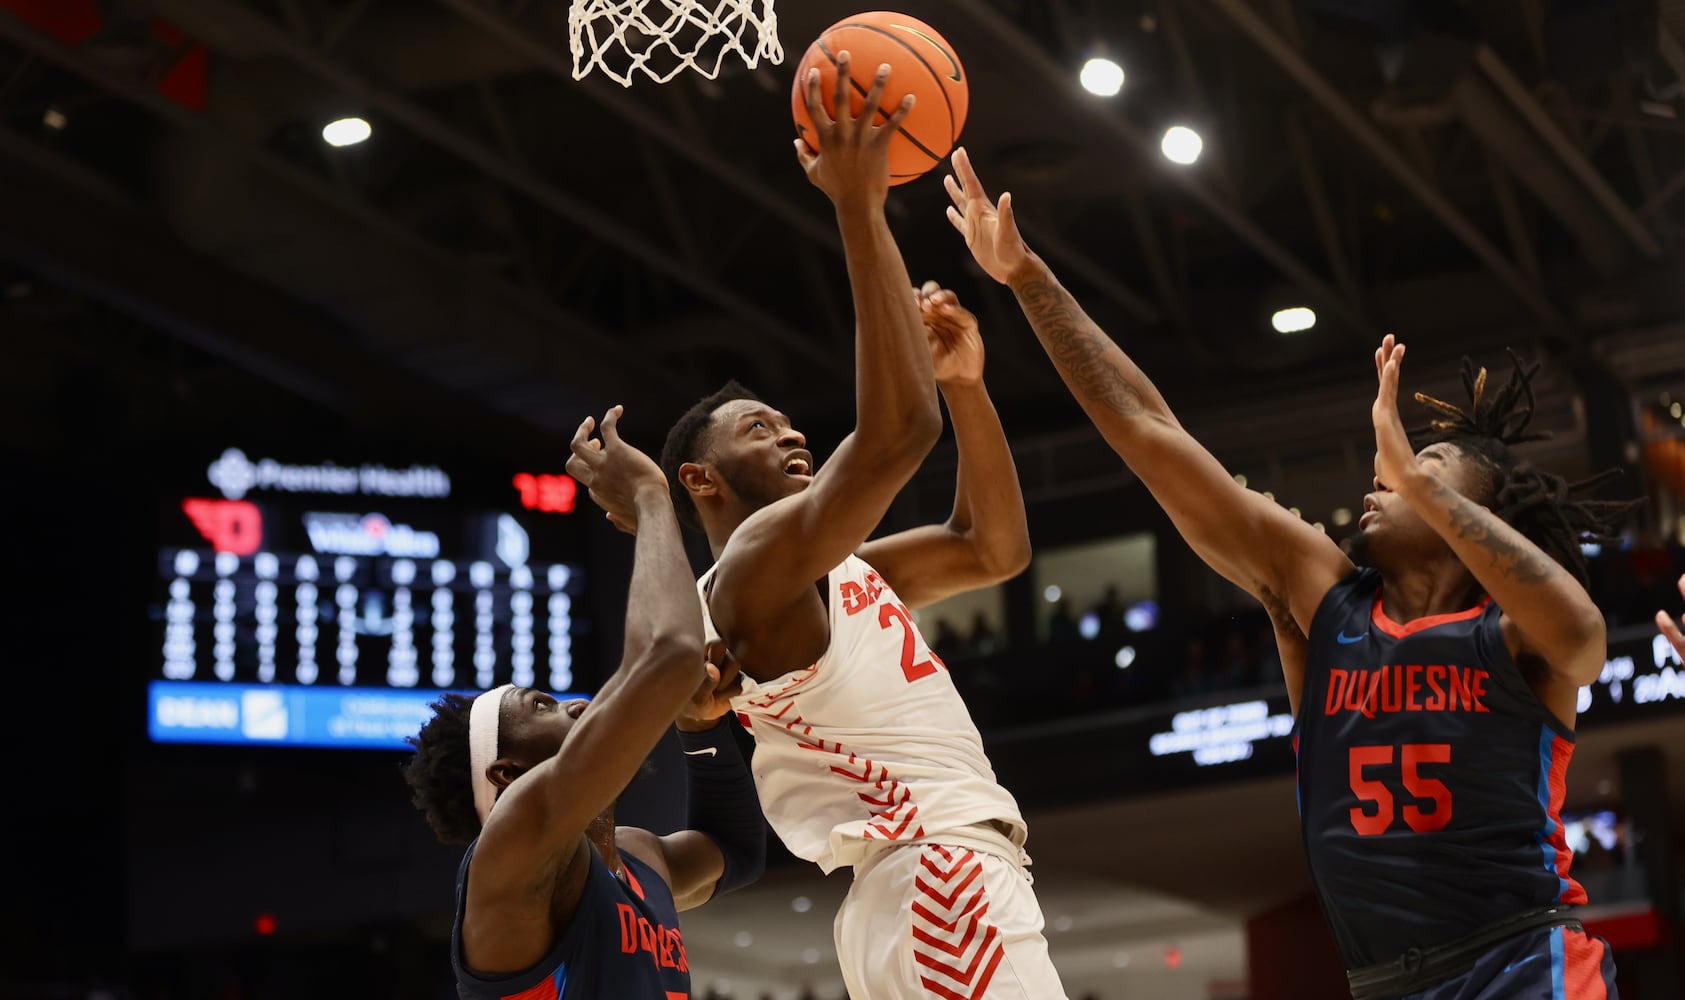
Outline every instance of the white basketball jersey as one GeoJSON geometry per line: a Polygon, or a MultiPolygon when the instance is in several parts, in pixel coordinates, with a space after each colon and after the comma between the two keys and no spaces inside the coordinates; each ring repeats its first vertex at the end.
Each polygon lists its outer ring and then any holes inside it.
{"type": "MultiPolygon", "coordinates": [[[[977,730],[943,663],[930,651],[907,609],[873,568],[853,555],[828,574],[829,647],[815,664],[760,684],[744,674],[744,691],[732,704],[756,743],[752,769],[764,814],[791,853],[818,864],[826,872],[859,862],[873,845],[928,841],[942,833],[992,821],[1000,823],[1015,845],[1024,843],[1025,825],[1015,799],[997,782],[977,730]]],[[[707,639],[718,639],[705,599],[712,569],[699,581],[707,639]]]]}

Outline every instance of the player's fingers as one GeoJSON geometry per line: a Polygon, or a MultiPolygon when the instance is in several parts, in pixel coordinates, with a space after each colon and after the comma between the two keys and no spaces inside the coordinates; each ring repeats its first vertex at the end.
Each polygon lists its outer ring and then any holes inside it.
{"type": "Polygon", "coordinates": [[[822,94],[820,71],[815,67],[809,73],[805,88],[805,96],[810,119],[818,128],[833,123],[833,118],[825,106],[822,94]]]}
{"type": "Polygon", "coordinates": [[[944,187],[955,207],[963,211],[966,206],[966,197],[965,192],[960,183],[952,174],[946,174],[943,179],[944,187]]]}
{"type": "Polygon", "coordinates": [[[813,165],[817,163],[818,155],[803,139],[799,138],[793,141],[798,161],[805,171],[811,171],[813,165]]]}
{"type": "Polygon", "coordinates": [[[965,218],[958,209],[951,206],[946,209],[946,216],[954,228],[969,242],[971,238],[971,234],[968,230],[965,218]]]}
{"type": "Polygon", "coordinates": [[[985,201],[989,200],[984,187],[981,183],[970,160],[968,151],[963,146],[956,150],[952,157],[956,173],[966,193],[969,197],[981,199],[985,201]]]}
{"type": "Polygon", "coordinates": [[[879,132],[887,138],[895,133],[908,116],[916,103],[915,95],[909,93],[904,96],[896,111],[890,115],[883,125],[879,128],[879,132]]]}
{"type": "Polygon", "coordinates": [[[602,436],[605,444],[620,444],[621,440],[617,428],[618,422],[624,411],[624,405],[615,405],[606,413],[602,425],[602,436]]]}
{"type": "Polygon", "coordinates": [[[1658,612],[1655,619],[1658,627],[1663,636],[1669,641],[1681,658],[1685,660],[1685,633],[1681,629],[1680,624],[1676,623],[1670,615],[1665,612],[1658,612]]]}
{"type": "Polygon", "coordinates": [[[595,426],[595,418],[587,415],[578,427],[570,442],[570,449],[577,451],[582,443],[588,441],[595,426]]]}
{"type": "Polygon", "coordinates": [[[934,299],[945,291],[938,282],[932,279],[925,282],[920,286],[921,296],[927,299],[934,299]]]}
{"type": "Polygon", "coordinates": [[[832,107],[830,116],[835,123],[853,121],[849,107],[848,94],[852,85],[851,66],[851,54],[846,50],[838,53],[835,65],[836,75],[832,98],[832,107]]]}
{"type": "Polygon", "coordinates": [[[1001,195],[997,209],[997,214],[1000,220],[1000,228],[1003,234],[1017,235],[1017,229],[1015,221],[1015,215],[1012,205],[1012,197],[1010,192],[1006,192],[1001,195]]]}

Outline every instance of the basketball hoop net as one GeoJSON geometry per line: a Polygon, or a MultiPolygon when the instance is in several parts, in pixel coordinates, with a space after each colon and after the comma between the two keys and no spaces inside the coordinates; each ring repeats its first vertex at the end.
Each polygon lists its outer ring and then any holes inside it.
{"type": "Polygon", "coordinates": [[[783,61],[772,0],[572,0],[569,12],[569,32],[574,79],[581,79],[595,67],[627,88],[639,71],[663,84],[687,68],[716,79],[727,54],[734,51],[752,69],[763,56],[774,65],[783,61]]]}

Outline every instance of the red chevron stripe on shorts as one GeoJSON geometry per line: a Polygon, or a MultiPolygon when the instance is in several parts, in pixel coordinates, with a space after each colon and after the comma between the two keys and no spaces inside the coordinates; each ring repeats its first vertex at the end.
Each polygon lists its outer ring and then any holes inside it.
{"type": "Polygon", "coordinates": [[[988,902],[985,887],[979,882],[983,865],[973,852],[965,851],[957,857],[938,845],[926,845],[919,860],[924,870],[915,879],[916,895],[911,905],[915,962],[935,975],[921,975],[920,981],[928,995],[943,1000],[975,1000],[983,996],[1005,952],[997,927],[987,921],[988,902]],[[980,884],[967,896],[966,892],[975,881],[980,884]]]}

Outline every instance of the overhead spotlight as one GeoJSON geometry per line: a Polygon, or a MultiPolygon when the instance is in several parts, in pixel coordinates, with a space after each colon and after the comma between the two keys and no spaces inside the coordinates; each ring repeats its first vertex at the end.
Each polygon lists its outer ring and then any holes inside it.
{"type": "Polygon", "coordinates": [[[1244,473],[1237,473],[1232,477],[1236,483],[1243,488],[1247,487],[1248,483],[1248,479],[1244,473]]]}
{"type": "Polygon", "coordinates": [[[1685,409],[1680,402],[1673,402],[1669,409],[1670,415],[1676,419],[1685,414],[1685,409]]]}
{"type": "Polygon", "coordinates": [[[1102,56],[1097,56],[1087,60],[1080,71],[1079,80],[1084,88],[1097,96],[1110,97],[1117,95],[1124,85],[1125,75],[1123,68],[1116,62],[1102,56]]]}
{"type": "Polygon", "coordinates": [[[1120,648],[1115,655],[1114,662],[1117,668],[1121,670],[1128,669],[1135,661],[1137,653],[1133,646],[1126,645],[1120,648]]]}
{"type": "Polygon", "coordinates": [[[347,117],[329,123],[322,129],[322,135],[325,142],[334,147],[343,147],[358,144],[367,140],[372,134],[372,126],[365,120],[358,117],[347,117]]]}
{"type": "Polygon", "coordinates": [[[68,124],[67,116],[57,108],[49,108],[44,112],[42,122],[43,126],[52,131],[62,131],[68,124]]]}
{"type": "Polygon", "coordinates": [[[1334,525],[1341,527],[1348,525],[1353,521],[1353,511],[1347,507],[1338,507],[1331,512],[1330,519],[1334,525]]]}
{"type": "Polygon", "coordinates": [[[1044,590],[1043,595],[1046,602],[1051,603],[1056,603],[1062,598],[1063,594],[1062,589],[1057,585],[1049,585],[1044,590]]]}
{"type": "Polygon", "coordinates": [[[1200,157],[1204,142],[1196,131],[1185,126],[1177,125],[1167,129],[1161,141],[1161,150],[1167,159],[1181,165],[1191,165],[1200,157]]]}
{"type": "Polygon", "coordinates": [[[1271,320],[1272,326],[1278,333],[1287,334],[1302,332],[1311,329],[1316,324],[1316,315],[1312,309],[1300,306],[1283,309],[1274,313],[1271,320]]]}

